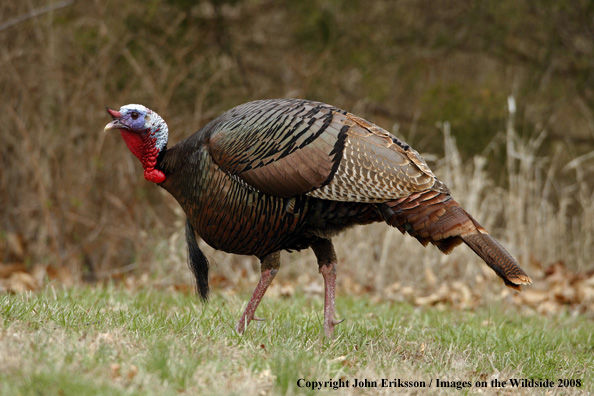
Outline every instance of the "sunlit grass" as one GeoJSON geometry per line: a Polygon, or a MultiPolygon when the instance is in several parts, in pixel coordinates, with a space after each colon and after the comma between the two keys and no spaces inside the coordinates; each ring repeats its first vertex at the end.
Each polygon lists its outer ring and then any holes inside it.
{"type": "MultiPolygon", "coordinates": [[[[0,335],[0,391],[4,394],[80,394],[103,395],[136,394],[314,394],[318,392],[296,386],[298,379],[325,381],[332,379],[402,379],[428,382],[432,379],[472,381],[517,378],[581,379],[581,390],[593,391],[591,367],[594,361],[591,319],[566,314],[550,318],[499,305],[484,307],[474,311],[453,310],[447,307],[417,308],[405,303],[372,302],[368,297],[338,296],[337,309],[347,320],[338,328],[335,340],[324,339],[322,332],[321,297],[298,294],[290,298],[266,298],[258,312],[267,321],[253,323],[242,337],[232,329],[241,311],[244,297],[214,295],[210,304],[201,304],[195,296],[147,288],[133,292],[119,287],[56,289],[50,286],[38,294],[4,295],[0,297],[1,326],[0,335]]],[[[390,388],[376,388],[369,394],[390,393],[390,388]]],[[[361,390],[350,387],[341,392],[355,394],[361,390]]]]}

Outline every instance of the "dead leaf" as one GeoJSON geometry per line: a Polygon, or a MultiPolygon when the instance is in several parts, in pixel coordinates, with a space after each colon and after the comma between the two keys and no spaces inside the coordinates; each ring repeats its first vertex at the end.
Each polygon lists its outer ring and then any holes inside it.
{"type": "Polygon", "coordinates": [[[116,363],[112,363],[110,366],[111,374],[111,376],[113,380],[118,379],[121,375],[120,373],[121,365],[116,363]]]}
{"type": "Polygon", "coordinates": [[[524,292],[521,294],[519,296],[522,301],[522,303],[527,304],[531,306],[535,306],[547,300],[549,296],[549,292],[548,291],[531,288],[526,288],[524,292]]]}
{"type": "Polygon", "coordinates": [[[129,380],[131,380],[137,375],[138,371],[138,370],[137,366],[133,365],[131,365],[128,371],[127,376],[129,380]]]}
{"type": "Polygon", "coordinates": [[[307,285],[303,288],[304,293],[308,294],[309,295],[313,294],[320,295],[324,293],[324,289],[320,282],[314,281],[313,281],[307,285]]]}
{"type": "Polygon", "coordinates": [[[25,239],[20,233],[12,232],[5,233],[6,247],[8,254],[18,261],[23,260],[25,255],[25,239]]]}
{"type": "Polygon", "coordinates": [[[27,270],[24,264],[18,263],[11,263],[9,264],[0,264],[0,279],[5,279],[10,277],[13,273],[18,272],[27,272],[27,270]]]}
{"type": "Polygon", "coordinates": [[[543,302],[536,307],[537,312],[541,314],[548,315],[554,315],[559,313],[561,306],[553,301],[548,300],[550,301],[547,301],[543,302]]]}
{"type": "Polygon", "coordinates": [[[282,284],[280,291],[280,293],[281,297],[285,297],[286,298],[294,296],[295,292],[295,287],[291,284],[287,283],[283,285],[282,284]]]}
{"type": "Polygon", "coordinates": [[[37,290],[39,287],[32,275],[26,272],[13,272],[6,282],[6,289],[9,291],[19,293],[37,290]]]}
{"type": "Polygon", "coordinates": [[[60,266],[48,265],[46,268],[46,272],[49,279],[57,281],[67,286],[73,286],[75,282],[74,283],[74,278],[70,269],[66,266],[60,266]]]}
{"type": "Polygon", "coordinates": [[[428,267],[426,267],[424,271],[426,282],[428,286],[434,287],[437,283],[437,278],[432,269],[428,267]]]}

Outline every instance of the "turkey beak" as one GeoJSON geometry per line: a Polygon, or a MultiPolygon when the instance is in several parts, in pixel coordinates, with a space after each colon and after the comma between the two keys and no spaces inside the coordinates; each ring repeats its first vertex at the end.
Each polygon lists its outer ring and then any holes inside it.
{"type": "Polygon", "coordinates": [[[112,116],[114,120],[105,126],[104,131],[112,130],[117,129],[128,129],[125,125],[120,122],[121,114],[119,111],[113,110],[106,107],[107,112],[112,116]]]}

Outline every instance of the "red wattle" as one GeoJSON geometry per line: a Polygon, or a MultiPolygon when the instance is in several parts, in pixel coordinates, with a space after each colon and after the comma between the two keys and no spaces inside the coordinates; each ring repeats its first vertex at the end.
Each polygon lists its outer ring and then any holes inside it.
{"type": "Polygon", "coordinates": [[[164,173],[161,170],[155,169],[157,158],[160,150],[155,147],[156,138],[149,137],[148,135],[143,138],[140,134],[126,131],[127,130],[120,130],[123,138],[130,151],[141,161],[144,169],[144,178],[149,181],[156,183],[161,183],[165,181],[166,177],[164,173]]]}
{"type": "Polygon", "coordinates": [[[165,174],[161,171],[156,169],[151,169],[153,170],[145,170],[144,174],[144,178],[147,180],[158,184],[164,182],[166,178],[165,174]]]}
{"type": "Polygon", "coordinates": [[[144,142],[142,138],[139,134],[131,132],[121,129],[120,131],[122,137],[130,151],[142,162],[142,160],[144,149],[144,142]]]}

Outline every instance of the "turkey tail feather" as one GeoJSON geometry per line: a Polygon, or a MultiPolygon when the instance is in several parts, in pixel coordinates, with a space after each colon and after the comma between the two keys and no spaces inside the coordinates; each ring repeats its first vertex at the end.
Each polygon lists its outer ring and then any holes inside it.
{"type": "Polygon", "coordinates": [[[208,300],[209,288],[208,280],[209,266],[208,260],[197,244],[196,235],[193,228],[188,219],[187,218],[185,227],[186,235],[186,240],[188,248],[188,265],[195,277],[197,289],[200,295],[201,299],[205,301],[208,300]]]}
{"type": "Polygon", "coordinates": [[[401,232],[410,234],[425,246],[429,243],[436,245],[443,253],[448,254],[455,247],[463,242],[485,261],[488,266],[492,268],[508,287],[521,291],[521,285],[532,283],[531,279],[519,266],[515,259],[475,220],[448,194],[437,191],[428,190],[410,196],[379,205],[379,209],[388,224],[398,228],[401,232]]]}
{"type": "Polygon", "coordinates": [[[521,291],[521,285],[533,283],[530,278],[519,266],[515,259],[500,245],[498,241],[493,238],[488,234],[481,233],[466,235],[461,237],[465,244],[468,246],[478,255],[500,276],[508,287],[521,291]]]}

